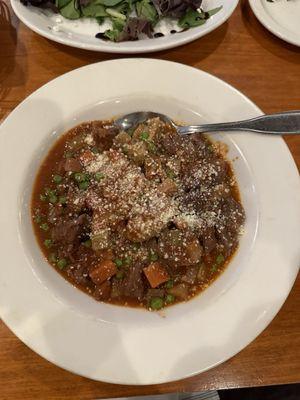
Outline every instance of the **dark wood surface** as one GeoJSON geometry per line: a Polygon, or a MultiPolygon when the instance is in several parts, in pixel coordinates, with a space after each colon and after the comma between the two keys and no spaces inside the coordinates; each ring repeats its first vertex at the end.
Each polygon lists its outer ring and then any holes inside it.
{"type": "MultiPolygon", "coordinates": [[[[71,374],[49,363],[30,350],[15,337],[4,324],[0,322],[0,399],[31,399],[35,398],[52,399],[91,399],[118,396],[124,396],[225,388],[292,383],[300,381],[300,279],[298,278],[290,295],[280,312],[266,330],[251,344],[236,356],[218,367],[207,372],[189,379],[163,385],[142,387],[120,386],[96,382],[71,374]]],[[[145,56],[181,62],[212,73],[236,87],[249,97],[266,113],[285,110],[300,109],[300,49],[278,39],[263,28],[255,18],[246,1],[241,1],[230,20],[209,35],[183,47],[145,56]]],[[[91,63],[114,58],[118,56],[75,49],[51,42],[30,31],[14,15],[7,0],[0,2],[0,122],[18,104],[27,96],[42,85],[52,79],[75,68],[91,63]]],[[[299,169],[300,165],[300,136],[291,136],[286,140],[299,169]]]]}

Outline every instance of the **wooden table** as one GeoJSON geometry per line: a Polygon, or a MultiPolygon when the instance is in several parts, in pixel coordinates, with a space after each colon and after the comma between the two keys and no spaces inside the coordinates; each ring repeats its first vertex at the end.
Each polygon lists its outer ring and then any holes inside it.
{"type": "MultiPolygon", "coordinates": [[[[46,399],[91,399],[107,397],[165,393],[179,391],[198,391],[208,389],[230,388],[300,382],[300,279],[298,278],[290,295],[279,314],[265,331],[250,345],[236,356],[218,367],[196,377],[168,384],[144,387],[120,386],[96,382],[69,373],[49,363],[30,350],[15,337],[4,324],[0,322],[0,399],[32,399],[36,397],[46,399]]],[[[209,72],[223,79],[243,92],[267,113],[285,110],[300,109],[300,49],[278,39],[263,28],[255,18],[246,1],[242,1],[229,21],[209,35],[183,47],[146,56],[181,62],[209,72]]],[[[69,48],[49,41],[32,32],[17,20],[9,6],[10,21],[0,16],[0,121],[4,118],[11,110],[27,96],[46,82],[66,72],[87,64],[117,57],[112,55],[69,48]]],[[[287,138],[287,143],[299,168],[300,164],[300,136],[287,138]]],[[[8,0],[0,1],[2,11],[8,4],[8,0]]]]}

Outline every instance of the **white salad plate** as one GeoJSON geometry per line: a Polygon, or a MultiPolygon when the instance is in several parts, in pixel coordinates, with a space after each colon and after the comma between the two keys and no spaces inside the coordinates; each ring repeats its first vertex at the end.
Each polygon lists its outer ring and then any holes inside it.
{"type": "Polygon", "coordinates": [[[295,45],[300,46],[300,0],[275,0],[272,2],[265,0],[249,0],[250,5],[254,13],[260,22],[272,33],[285,41],[295,45]]]}
{"type": "Polygon", "coordinates": [[[257,337],[276,315],[290,291],[297,274],[300,257],[300,190],[298,173],[291,155],[283,139],[279,137],[238,132],[212,135],[212,139],[227,143],[229,150],[228,156],[232,161],[246,214],[246,220],[238,251],[223,274],[201,294],[190,301],[172,306],[159,313],[140,309],[117,306],[96,301],[67,282],[47,263],[36,242],[30,218],[30,200],[36,171],[51,145],[61,133],[80,122],[92,119],[105,119],[133,111],[150,110],[165,113],[175,120],[190,123],[230,121],[258,116],[262,114],[259,108],[237,90],[219,79],[199,70],[176,63],[150,59],[124,59],[97,63],[72,71],[50,82],[33,93],[10,114],[0,127],[0,224],[2,232],[0,244],[1,261],[0,276],[0,316],[7,325],[26,345],[46,359],[67,370],[92,379],[121,384],[157,384],[195,375],[215,366],[235,355],[257,337]]]}
{"type": "Polygon", "coordinates": [[[238,4],[238,0],[204,0],[202,6],[204,10],[209,10],[222,6],[222,9],[216,14],[207,20],[204,25],[176,34],[170,34],[170,30],[174,25],[170,22],[163,22],[160,26],[160,31],[166,34],[164,37],[127,42],[115,43],[95,38],[95,34],[101,31],[101,28],[95,19],[88,18],[77,20],[68,20],[50,11],[30,6],[25,6],[18,0],[11,0],[11,4],[14,11],[22,22],[35,32],[47,38],[60,43],[74,47],[97,51],[115,53],[141,53],[159,51],[179,46],[188,43],[205,35],[217,28],[229,18],[238,4]]]}

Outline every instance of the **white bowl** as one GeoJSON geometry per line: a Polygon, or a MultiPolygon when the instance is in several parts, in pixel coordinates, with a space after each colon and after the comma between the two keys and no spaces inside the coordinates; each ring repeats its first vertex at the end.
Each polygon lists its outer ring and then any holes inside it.
{"type": "Polygon", "coordinates": [[[233,133],[215,136],[228,144],[230,158],[238,158],[233,163],[246,213],[247,221],[238,252],[226,270],[205,292],[189,302],[176,305],[165,310],[164,315],[97,302],[68,283],[47,264],[36,242],[30,219],[29,204],[33,181],[40,162],[49,147],[63,131],[84,120],[109,118],[116,115],[138,110],[149,110],[162,112],[177,120],[189,123],[227,121],[252,117],[261,114],[260,110],[243,95],[225,83],[208,74],[180,64],[148,59],[124,59],[86,66],[55,79],[31,95],[13,111],[0,128],[0,179],[2,191],[0,198],[0,220],[2,231],[0,246],[2,260],[0,272],[0,316],[22,341],[39,354],[63,368],[90,378],[108,382],[128,384],[152,384],[175,380],[202,372],[233,356],[255,338],[267,325],[279,310],[290,290],[298,270],[299,258],[300,211],[299,206],[300,195],[298,172],[282,138],[244,133],[233,133]]]}

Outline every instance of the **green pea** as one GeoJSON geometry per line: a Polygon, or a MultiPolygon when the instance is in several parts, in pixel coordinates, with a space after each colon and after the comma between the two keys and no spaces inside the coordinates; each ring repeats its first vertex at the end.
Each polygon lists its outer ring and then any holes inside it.
{"type": "Polygon", "coordinates": [[[47,239],[44,241],[44,245],[48,248],[50,248],[51,247],[53,243],[51,239],[47,239]]]}
{"type": "Polygon", "coordinates": [[[84,182],[80,182],[78,186],[81,190],[86,190],[89,186],[89,182],[87,181],[82,181],[84,182]]]}
{"type": "Polygon", "coordinates": [[[132,262],[132,258],[130,257],[125,257],[124,262],[126,265],[130,265],[132,262]]]}
{"type": "Polygon", "coordinates": [[[48,196],[55,194],[55,192],[49,188],[45,188],[45,195],[48,196]]]}
{"type": "Polygon", "coordinates": [[[217,264],[221,264],[225,261],[225,257],[221,254],[219,254],[216,258],[216,262],[217,264]]]}
{"type": "Polygon", "coordinates": [[[60,258],[57,262],[57,266],[60,270],[64,269],[67,265],[67,260],[63,258],[61,260],[60,258]]]}
{"type": "Polygon", "coordinates": [[[140,139],[144,141],[146,141],[149,137],[149,133],[147,132],[142,132],[140,136],[140,139]]]}
{"type": "Polygon", "coordinates": [[[165,300],[166,303],[169,304],[174,302],[175,300],[175,296],[171,294],[167,294],[165,300]]]}
{"type": "Polygon", "coordinates": [[[92,246],[92,242],[91,239],[89,239],[87,240],[82,243],[85,247],[90,248],[92,246]]]}
{"type": "Polygon", "coordinates": [[[86,179],[86,174],[79,172],[75,173],[74,172],[73,178],[75,181],[79,183],[85,181],[86,179]]]}
{"type": "Polygon", "coordinates": [[[44,223],[40,225],[40,228],[45,231],[48,231],[49,229],[49,227],[47,223],[44,223]]]}
{"type": "Polygon", "coordinates": [[[164,302],[162,298],[158,297],[153,297],[150,302],[150,305],[151,309],[156,310],[158,310],[162,308],[164,304],[164,302]]]}
{"type": "Polygon", "coordinates": [[[63,179],[62,176],[58,175],[54,175],[53,178],[53,182],[57,184],[61,183],[63,179]]]}
{"type": "Polygon", "coordinates": [[[115,259],[114,262],[119,269],[123,264],[123,261],[120,259],[115,259]]]}
{"type": "Polygon", "coordinates": [[[49,196],[49,202],[53,204],[57,203],[58,199],[58,197],[54,194],[53,194],[49,196]]]}
{"type": "Polygon", "coordinates": [[[148,148],[150,152],[155,153],[157,149],[155,144],[151,141],[149,141],[148,144],[148,148]]]}
{"type": "Polygon", "coordinates": [[[158,260],[159,257],[158,256],[155,252],[151,251],[149,255],[149,257],[150,261],[154,262],[158,260]]]}
{"type": "Polygon", "coordinates": [[[57,261],[57,257],[55,253],[51,253],[49,256],[49,261],[52,263],[56,263],[57,261]]]}
{"type": "Polygon", "coordinates": [[[58,201],[60,205],[61,204],[66,204],[67,200],[66,196],[60,196],[58,201]]]}
{"type": "Polygon", "coordinates": [[[174,177],[176,176],[174,171],[170,169],[167,169],[166,174],[168,178],[172,179],[176,178],[174,177]]]}
{"type": "Polygon", "coordinates": [[[65,158],[70,158],[74,155],[69,151],[66,151],[64,155],[65,158]]]}
{"type": "Polygon", "coordinates": [[[40,200],[42,201],[46,201],[47,198],[46,195],[42,194],[40,194],[40,200]]]}
{"type": "Polygon", "coordinates": [[[99,151],[97,147],[94,147],[90,150],[95,154],[99,153],[99,151]]]}
{"type": "Polygon", "coordinates": [[[97,180],[98,182],[102,180],[104,178],[104,174],[100,172],[96,172],[95,175],[96,182],[97,180]]]}
{"type": "Polygon", "coordinates": [[[34,219],[36,223],[41,223],[42,221],[42,217],[40,215],[36,215],[35,214],[34,219]]]}
{"type": "Polygon", "coordinates": [[[124,272],[122,271],[118,271],[116,274],[116,278],[119,280],[123,279],[124,275],[124,272]]]}
{"type": "Polygon", "coordinates": [[[171,289],[174,285],[174,284],[173,280],[168,280],[170,281],[167,281],[166,285],[165,285],[167,289],[171,289]]]}
{"type": "Polygon", "coordinates": [[[213,273],[217,271],[218,267],[218,264],[216,263],[214,263],[211,268],[211,272],[213,273]]]}

